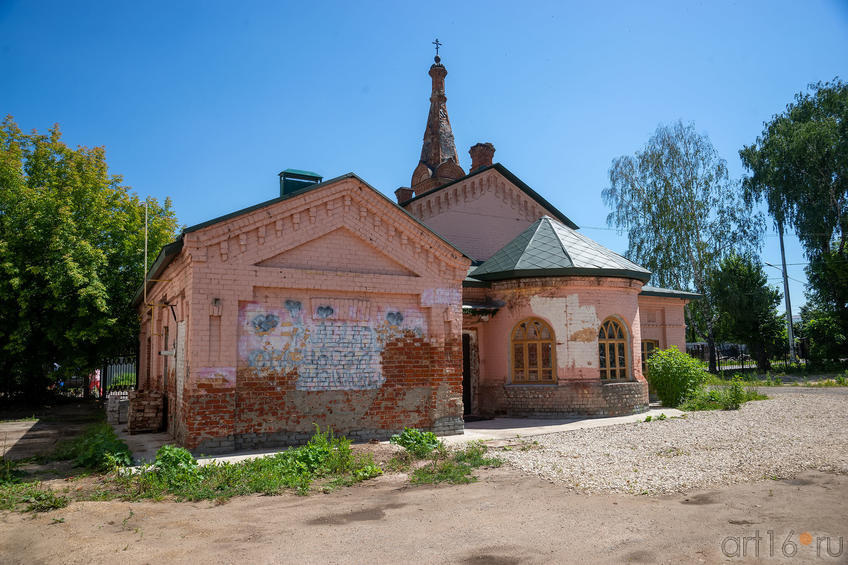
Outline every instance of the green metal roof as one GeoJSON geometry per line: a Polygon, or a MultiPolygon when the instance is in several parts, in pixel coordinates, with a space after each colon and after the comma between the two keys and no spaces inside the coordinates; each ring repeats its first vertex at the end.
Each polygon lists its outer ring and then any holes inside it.
{"type": "Polygon", "coordinates": [[[280,173],[280,175],[285,174],[299,175],[303,176],[312,177],[322,178],[322,175],[314,172],[302,170],[295,169],[286,169],[280,173]]]}
{"type": "Polygon", "coordinates": [[[469,273],[469,277],[478,280],[497,280],[523,277],[583,275],[623,277],[647,281],[651,275],[649,271],[606,248],[551,217],[544,215],[478,267],[469,273]]]}
{"type": "Polygon", "coordinates": [[[640,294],[642,296],[652,296],[661,297],[678,298],[688,300],[699,299],[702,295],[698,293],[650,286],[647,285],[642,287],[640,294]]]}

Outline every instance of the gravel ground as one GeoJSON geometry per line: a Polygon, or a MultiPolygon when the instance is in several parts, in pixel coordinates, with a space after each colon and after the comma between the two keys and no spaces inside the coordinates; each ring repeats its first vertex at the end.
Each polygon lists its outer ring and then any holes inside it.
{"type": "Polygon", "coordinates": [[[848,474],[848,389],[836,389],[823,393],[795,389],[792,393],[784,390],[767,400],[746,403],[739,411],[692,412],[681,418],[564,432],[536,437],[499,454],[509,465],[581,492],[649,494],[672,493],[764,479],[790,478],[807,469],[848,474]]]}

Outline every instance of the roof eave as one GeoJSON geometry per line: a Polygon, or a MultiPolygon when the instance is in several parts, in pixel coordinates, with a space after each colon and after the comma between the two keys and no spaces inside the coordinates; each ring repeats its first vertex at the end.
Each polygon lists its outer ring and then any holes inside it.
{"type": "Polygon", "coordinates": [[[486,281],[495,281],[522,278],[551,277],[578,276],[597,276],[634,279],[646,282],[650,279],[650,273],[641,271],[622,269],[586,268],[567,267],[569,268],[541,269],[524,269],[486,273],[474,273],[474,278],[486,281]]]}
{"type": "MultiPolygon", "coordinates": [[[[154,279],[158,279],[167,267],[183,248],[184,240],[182,233],[177,240],[162,247],[156,259],[147,274],[145,281],[155,283],[154,279]]],[[[144,296],[144,282],[139,287],[131,303],[132,307],[137,307],[141,302],[144,296]]]]}
{"type": "Polygon", "coordinates": [[[683,291],[679,291],[671,289],[661,289],[655,290],[652,288],[648,289],[643,289],[638,296],[644,296],[666,298],[675,298],[685,300],[696,300],[700,299],[704,296],[698,293],[683,291]]]}
{"type": "MultiPolygon", "coordinates": [[[[445,238],[433,230],[409,212],[354,173],[350,172],[295,192],[262,202],[258,204],[185,228],[175,241],[163,247],[152,267],[148,272],[148,280],[158,278],[159,276],[183,247],[184,235],[219,223],[310,192],[315,190],[346,179],[354,179],[369,188],[391,205],[468,260],[472,260],[472,258],[445,238]]],[[[142,283],[132,302],[132,306],[137,306],[140,302],[143,295],[144,288],[142,283]]]]}
{"type": "Polygon", "coordinates": [[[560,211],[523,181],[505,167],[501,163],[497,163],[484,167],[480,167],[461,178],[423,193],[398,204],[402,207],[413,202],[475,176],[491,169],[495,169],[502,175],[524,192],[559,220],[572,229],[578,230],[580,228],[560,211]]]}

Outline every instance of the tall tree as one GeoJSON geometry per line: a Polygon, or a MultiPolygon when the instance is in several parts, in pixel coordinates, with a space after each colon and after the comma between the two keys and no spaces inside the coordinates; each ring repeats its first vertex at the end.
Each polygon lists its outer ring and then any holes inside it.
{"type": "Polygon", "coordinates": [[[710,293],[714,300],[718,316],[718,333],[722,338],[747,345],[761,372],[770,370],[770,358],[782,350],[784,335],[783,323],[777,312],[776,308],[782,297],[778,290],[768,285],[768,279],[760,262],[749,256],[731,254],[721,260],[718,269],[710,275],[710,293]]]}
{"type": "Polygon", "coordinates": [[[690,305],[689,320],[708,341],[710,353],[710,369],[715,371],[715,310],[708,283],[708,276],[722,257],[733,251],[750,251],[759,248],[764,227],[762,217],[744,202],[737,185],[729,177],[725,161],[720,157],[707,136],[699,134],[693,125],[679,121],[670,125],[660,125],[644,147],[633,155],[624,155],[613,160],[609,173],[610,186],[602,192],[603,199],[612,210],[607,219],[608,224],[628,232],[627,257],[651,270],[653,283],[665,287],[694,290],[704,296],[690,305]]]}
{"type": "MultiPolygon", "coordinates": [[[[0,124],[0,382],[7,395],[22,391],[37,399],[55,366],[84,373],[95,367],[102,356],[124,352],[133,347],[139,320],[129,301],[143,279],[143,202],[123,184],[120,177],[108,174],[104,147],[70,149],[63,141],[57,125],[46,134],[23,134],[10,116],[0,124]]],[[[167,198],[163,206],[150,198],[150,246],[155,249],[174,238],[177,221],[167,198]]]]}
{"type": "MultiPolygon", "coordinates": [[[[744,181],[746,197],[751,200],[764,200],[778,227],[791,226],[802,243],[810,263],[807,269],[809,283],[808,298],[813,307],[810,311],[820,311],[833,318],[840,327],[842,335],[848,335],[848,84],[836,78],[832,82],[811,84],[808,92],[798,93],[783,113],[774,116],[754,143],[743,148],[740,153],[743,163],[751,174],[744,181]]],[[[841,356],[848,356],[848,343],[841,350],[841,356]]]]}

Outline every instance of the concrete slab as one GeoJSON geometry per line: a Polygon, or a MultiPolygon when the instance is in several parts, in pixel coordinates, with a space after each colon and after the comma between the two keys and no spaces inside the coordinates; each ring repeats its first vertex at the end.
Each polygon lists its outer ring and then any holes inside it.
{"type": "Polygon", "coordinates": [[[612,425],[644,421],[649,414],[653,419],[663,413],[667,417],[678,417],[684,415],[682,411],[670,408],[653,408],[644,413],[618,417],[574,419],[497,418],[492,419],[466,423],[464,434],[444,437],[443,441],[448,445],[455,445],[473,441],[502,440],[536,436],[587,428],[603,427],[612,425]]]}
{"type": "MultiPolygon", "coordinates": [[[[497,418],[466,423],[463,435],[445,436],[441,438],[447,445],[459,445],[472,441],[506,440],[530,437],[587,428],[594,428],[643,421],[648,416],[655,418],[663,414],[668,418],[682,416],[685,412],[669,408],[653,408],[644,413],[618,417],[599,418],[549,419],[519,418],[497,418]]],[[[113,427],[120,438],[126,442],[138,463],[152,463],[155,459],[156,452],[163,445],[175,442],[167,433],[148,433],[132,435],[128,434],[126,423],[113,427]]],[[[204,465],[214,461],[232,463],[243,460],[271,455],[285,450],[287,448],[270,448],[266,450],[255,450],[238,452],[228,455],[198,458],[198,463],[204,465]]]]}
{"type": "Polygon", "coordinates": [[[143,463],[151,463],[155,461],[156,453],[160,447],[166,444],[175,444],[173,438],[167,432],[154,433],[129,434],[127,430],[127,423],[112,426],[119,438],[125,442],[129,448],[135,461],[140,464],[143,463]]]}

